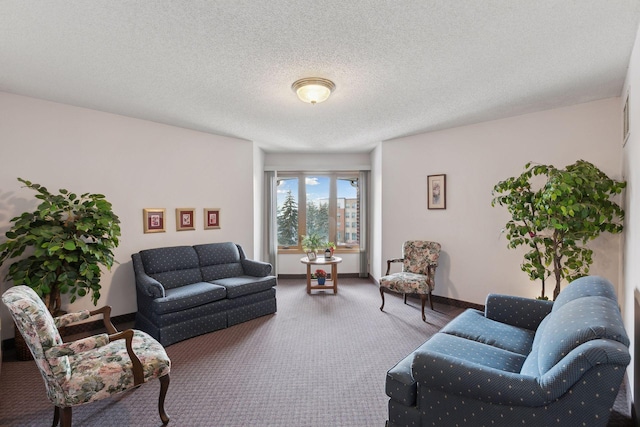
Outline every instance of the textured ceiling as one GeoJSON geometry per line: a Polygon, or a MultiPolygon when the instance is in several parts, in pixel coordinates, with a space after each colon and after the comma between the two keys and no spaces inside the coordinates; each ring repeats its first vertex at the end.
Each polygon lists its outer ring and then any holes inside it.
{"type": "Polygon", "coordinates": [[[0,90],[253,141],[269,152],[365,152],[382,140],[620,95],[638,25],[640,2],[636,0],[421,0],[383,1],[307,0],[151,1],[93,0],[42,1],[0,0],[0,90]],[[313,75],[330,79],[338,86],[329,101],[311,106],[298,100],[290,87],[295,80],[313,75]]]}

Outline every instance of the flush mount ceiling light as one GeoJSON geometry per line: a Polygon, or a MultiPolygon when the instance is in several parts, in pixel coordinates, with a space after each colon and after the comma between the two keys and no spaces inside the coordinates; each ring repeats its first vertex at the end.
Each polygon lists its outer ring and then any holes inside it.
{"type": "Polygon", "coordinates": [[[309,78],[305,78],[298,80],[292,84],[292,88],[303,102],[314,104],[325,101],[330,95],[335,88],[335,84],[331,81],[327,79],[316,77],[309,78]]]}

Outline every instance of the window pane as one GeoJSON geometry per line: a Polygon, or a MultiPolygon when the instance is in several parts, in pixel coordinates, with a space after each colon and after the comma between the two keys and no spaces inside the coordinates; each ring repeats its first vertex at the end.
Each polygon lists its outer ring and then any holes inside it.
{"type": "Polygon", "coordinates": [[[277,196],[277,215],[278,237],[278,245],[285,247],[297,247],[298,243],[298,178],[278,179],[277,196]]]}
{"type": "Polygon", "coordinates": [[[345,218],[353,218],[357,220],[351,223],[345,221],[343,226],[337,226],[337,236],[345,238],[338,238],[337,242],[338,246],[359,247],[359,233],[358,220],[359,216],[358,187],[358,180],[355,176],[351,178],[341,178],[337,179],[337,211],[339,215],[344,215],[345,218]],[[351,225],[354,229],[347,232],[345,228],[351,225]]]}
{"type": "Polygon", "coordinates": [[[325,241],[329,241],[329,187],[330,181],[329,177],[323,176],[308,176],[305,178],[306,198],[306,235],[317,234],[325,241]]]}

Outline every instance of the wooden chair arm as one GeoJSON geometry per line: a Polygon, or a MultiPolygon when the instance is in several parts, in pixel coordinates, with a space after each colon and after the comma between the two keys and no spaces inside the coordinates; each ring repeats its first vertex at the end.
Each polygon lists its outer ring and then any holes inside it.
{"type": "Polygon", "coordinates": [[[108,334],[115,334],[118,332],[114,325],[112,324],[110,316],[111,311],[111,307],[108,305],[105,306],[90,312],[91,316],[102,314],[103,316],[103,322],[108,334]]]}
{"type": "Polygon", "coordinates": [[[131,329],[127,329],[127,330],[110,335],[109,336],[110,342],[120,339],[125,339],[126,349],[132,363],[132,368],[134,379],[134,385],[137,386],[144,382],[144,372],[142,364],[140,360],[133,350],[132,345],[132,340],[135,332],[131,329]]]}
{"type": "Polygon", "coordinates": [[[391,263],[402,262],[404,261],[404,258],[401,258],[397,259],[393,259],[387,260],[387,269],[385,275],[389,275],[391,263]]]}

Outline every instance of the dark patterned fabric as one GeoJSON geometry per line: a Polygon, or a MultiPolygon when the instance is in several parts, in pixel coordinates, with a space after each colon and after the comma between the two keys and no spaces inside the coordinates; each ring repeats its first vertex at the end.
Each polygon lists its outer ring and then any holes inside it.
{"type": "Polygon", "coordinates": [[[271,288],[276,285],[276,279],[272,276],[257,278],[253,276],[240,276],[236,277],[232,277],[216,280],[212,282],[225,288],[226,288],[226,293],[228,298],[236,298],[244,295],[251,294],[270,289],[271,288]]]}
{"type": "Polygon", "coordinates": [[[629,344],[612,285],[604,278],[590,277],[574,281],[563,290],[557,300],[561,304],[503,296],[489,296],[484,317],[477,309],[465,311],[387,373],[387,394],[389,398],[389,426],[419,425],[424,426],[455,425],[459,426],[572,425],[605,426],[630,359],[629,344]],[[530,328],[537,325],[535,333],[530,328]]]}
{"type": "Polygon", "coordinates": [[[149,249],[132,255],[135,276],[138,311],[136,318],[136,327],[145,331],[166,346],[179,341],[272,313],[276,312],[275,289],[277,282],[275,276],[268,275],[272,270],[271,264],[247,259],[241,247],[231,242],[149,249]]]}
{"type": "Polygon", "coordinates": [[[166,290],[166,297],[153,299],[153,312],[159,314],[164,314],[178,311],[182,311],[186,309],[199,306],[225,298],[227,293],[226,287],[206,282],[200,282],[166,290]]]}
{"type": "Polygon", "coordinates": [[[551,312],[554,302],[546,300],[542,300],[506,295],[489,294],[486,300],[485,307],[485,317],[493,320],[502,323],[528,329],[532,331],[536,331],[541,321],[551,312]]]}
{"type": "Polygon", "coordinates": [[[178,246],[174,247],[169,247],[144,250],[140,251],[140,256],[145,268],[145,272],[150,275],[170,271],[189,269],[199,267],[198,257],[193,247],[187,246],[178,246]]]}
{"type": "Polygon", "coordinates": [[[243,259],[241,263],[244,271],[247,275],[251,276],[262,277],[270,275],[272,272],[272,265],[269,263],[251,260],[243,259]]]}
{"type": "Polygon", "coordinates": [[[208,244],[196,245],[193,247],[197,254],[199,261],[199,265],[202,267],[221,264],[240,263],[241,261],[241,254],[237,244],[230,242],[223,243],[208,244]]]}

